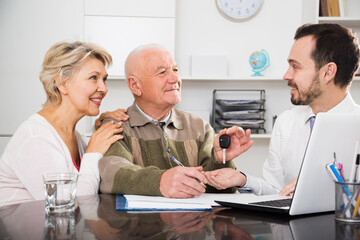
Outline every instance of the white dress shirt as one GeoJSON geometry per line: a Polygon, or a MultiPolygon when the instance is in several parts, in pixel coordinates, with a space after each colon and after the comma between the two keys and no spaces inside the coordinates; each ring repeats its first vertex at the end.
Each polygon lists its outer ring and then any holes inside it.
{"type": "MultiPolygon", "coordinates": [[[[263,165],[263,178],[259,178],[251,176],[247,176],[247,182],[244,187],[250,187],[257,195],[270,194],[276,194],[288,184],[292,180],[297,177],[300,169],[305,152],[306,147],[310,134],[310,127],[309,118],[315,115],[309,106],[298,106],[290,110],[283,112],[277,119],[273,129],[269,147],[269,154],[263,165]]],[[[356,104],[349,93],[348,93],[344,100],[327,112],[332,113],[360,113],[360,105],[356,104]]]]}

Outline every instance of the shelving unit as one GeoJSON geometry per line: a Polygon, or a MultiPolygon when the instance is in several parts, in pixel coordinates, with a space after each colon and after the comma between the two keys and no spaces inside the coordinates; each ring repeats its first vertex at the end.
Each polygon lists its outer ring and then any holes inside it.
{"type": "Polygon", "coordinates": [[[356,0],[346,0],[345,3],[345,16],[339,17],[335,17],[319,16],[320,0],[316,0],[318,1],[315,1],[315,6],[316,12],[315,21],[319,23],[338,23],[348,27],[355,28],[359,28],[360,26],[360,1],[356,0]]]}

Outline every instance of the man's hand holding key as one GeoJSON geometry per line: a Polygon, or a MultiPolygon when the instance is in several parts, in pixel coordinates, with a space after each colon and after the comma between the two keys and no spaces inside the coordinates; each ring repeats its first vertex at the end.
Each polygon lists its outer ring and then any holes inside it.
{"type": "Polygon", "coordinates": [[[213,143],[215,156],[220,161],[224,163],[233,159],[249,149],[253,145],[253,140],[250,140],[250,136],[251,132],[249,128],[245,131],[240,127],[234,126],[228,129],[224,129],[219,132],[215,138],[213,143]]]}

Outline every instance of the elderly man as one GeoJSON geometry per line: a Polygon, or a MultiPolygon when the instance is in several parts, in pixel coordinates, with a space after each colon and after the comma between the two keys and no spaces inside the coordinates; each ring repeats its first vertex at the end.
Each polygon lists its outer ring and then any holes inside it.
{"type": "Polygon", "coordinates": [[[349,92],[350,86],[359,64],[359,46],[356,34],[349,29],[337,24],[308,24],[298,28],[294,37],[295,41],[291,49],[288,59],[289,67],[283,78],[291,89],[291,102],[295,105],[302,105],[286,111],[279,116],[275,124],[270,142],[268,158],[264,161],[263,178],[258,178],[250,176],[246,176],[240,172],[228,168],[206,173],[209,183],[215,186],[221,185],[220,189],[232,186],[244,186],[252,188],[256,194],[269,194],[292,195],[294,190],[306,147],[315,118],[316,114],[320,112],[343,113],[360,113],[360,106],[354,102],[349,92]]]}
{"type": "MultiPolygon", "coordinates": [[[[113,193],[153,195],[160,195],[173,198],[187,198],[200,195],[206,191],[210,192],[219,191],[209,186],[205,189],[203,184],[208,182],[202,171],[216,170],[223,167],[236,168],[231,160],[245,151],[253,144],[249,139],[251,133],[248,129],[245,133],[241,128],[235,127],[222,130],[220,134],[226,133],[231,136],[231,144],[226,153],[226,164],[222,163],[222,150],[219,145],[219,135],[214,138],[214,131],[208,123],[197,116],[174,109],[175,105],[181,101],[181,80],[179,76],[177,65],[169,52],[160,45],[146,45],[137,48],[130,53],[125,64],[125,72],[127,84],[135,99],[134,104],[128,108],[127,113],[130,117],[128,121],[123,123],[124,133],[124,140],[115,142],[100,161],[99,168],[101,177],[100,192],[113,193]],[[178,166],[175,159],[179,160],[184,167],[178,166]]],[[[227,192],[235,191],[230,188],[227,192]]]]}

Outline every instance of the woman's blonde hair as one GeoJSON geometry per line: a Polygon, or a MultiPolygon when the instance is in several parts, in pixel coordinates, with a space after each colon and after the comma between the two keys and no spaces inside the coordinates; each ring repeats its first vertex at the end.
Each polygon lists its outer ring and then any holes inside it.
{"type": "Polygon", "coordinates": [[[46,52],[42,66],[42,70],[39,77],[42,83],[47,96],[47,99],[43,107],[50,107],[59,105],[62,100],[60,92],[56,84],[62,84],[71,77],[86,60],[90,58],[95,58],[99,60],[107,67],[112,64],[112,57],[106,50],[94,44],[77,41],[73,42],[59,42],[55,44],[46,52]]]}

